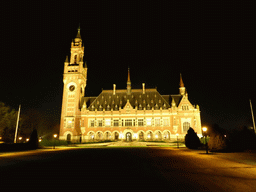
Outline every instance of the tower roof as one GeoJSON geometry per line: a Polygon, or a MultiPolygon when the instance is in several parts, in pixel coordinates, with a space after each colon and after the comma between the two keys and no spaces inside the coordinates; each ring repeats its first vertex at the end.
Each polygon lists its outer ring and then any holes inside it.
{"type": "Polygon", "coordinates": [[[80,33],[80,25],[79,25],[77,34],[75,39],[75,43],[77,43],[82,42],[82,41],[80,33]]]}
{"type": "Polygon", "coordinates": [[[181,72],[180,74],[180,87],[184,87],[184,83],[183,82],[181,72]]]}
{"type": "Polygon", "coordinates": [[[80,38],[81,40],[80,29],[80,23],[79,26],[77,30],[78,30],[78,32],[76,38],[80,38]]]}

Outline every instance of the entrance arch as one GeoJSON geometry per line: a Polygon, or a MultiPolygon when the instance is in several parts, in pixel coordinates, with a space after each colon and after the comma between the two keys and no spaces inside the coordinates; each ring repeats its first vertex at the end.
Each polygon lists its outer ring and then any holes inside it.
{"type": "Polygon", "coordinates": [[[144,133],[141,131],[139,134],[139,140],[144,140],[144,133]]]}
{"type": "Polygon", "coordinates": [[[71,141],[71,134],[67,134],[67,142],[70,143],[71,141]]]}
{"type": "Polygon", "coordinates": [[[119,138],[119,134],[120,133],[116,132],[114,134],[114,140],[118,140],[119,138]]]}
{"type": "Polygon", "coordinates": [[[126,141],[130,142],[131,140],[132,142],[132,134],[129,132],[127,132],[126,135],[126,141]]]}

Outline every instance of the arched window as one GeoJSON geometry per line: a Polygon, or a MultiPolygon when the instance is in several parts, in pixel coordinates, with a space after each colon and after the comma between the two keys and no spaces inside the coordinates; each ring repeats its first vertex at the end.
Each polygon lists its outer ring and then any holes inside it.
{"type": "Polygon", "coordinates": [[[147,138],[148,140],[152,140],[153,136],[153,133],[150,131],[147,136],[147,138]]]}
{"type": "Polygon", "coordinates": [[[187,132],[188,128],[189,130],[190,124],[191,123],[186,122],[184,122],[183,125],[183,132],[187,132]]]}

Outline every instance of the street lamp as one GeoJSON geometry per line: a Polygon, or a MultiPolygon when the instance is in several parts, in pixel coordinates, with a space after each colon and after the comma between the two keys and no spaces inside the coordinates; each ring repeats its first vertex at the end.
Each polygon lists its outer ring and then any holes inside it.
{"type": "Polygon", "coordinates": [[[23,137],[19,137],[19,141],[21,142],[22,138],[23,137]]]}
{"type": "Polygon", "coordinates": [[[54,145],[53,149],[55,149],[55,141],[57,137],[57,134],[52,135],[54,136],[54,145]]]}
{"type": "Polygon", "coordinates": [[[178,133],[176,134],[177,138],[177,148],[179,148],[178,138],[179,134],[178,133]]]}
{"type": "Polygon", "coordinates": [[[205,127],[201,128],[203,129],[205,139],[206,153],[207,155],[208,153],[208,145],[206,139],[206,134],[207,128],[205,127]]]}

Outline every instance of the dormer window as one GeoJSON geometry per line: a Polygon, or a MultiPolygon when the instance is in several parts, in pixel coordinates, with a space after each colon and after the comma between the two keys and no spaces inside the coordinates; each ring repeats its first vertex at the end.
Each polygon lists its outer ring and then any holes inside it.
{"type": "Polygon", "coordinates": [[[139,110],[142,110],[142,105],[140,103],[139,108],[139,110]]]}
{"type": "Polygon", "coordinates": [[[150,105],[148,103],[147,108],[147,110],[150,110],[150,105]]]}

